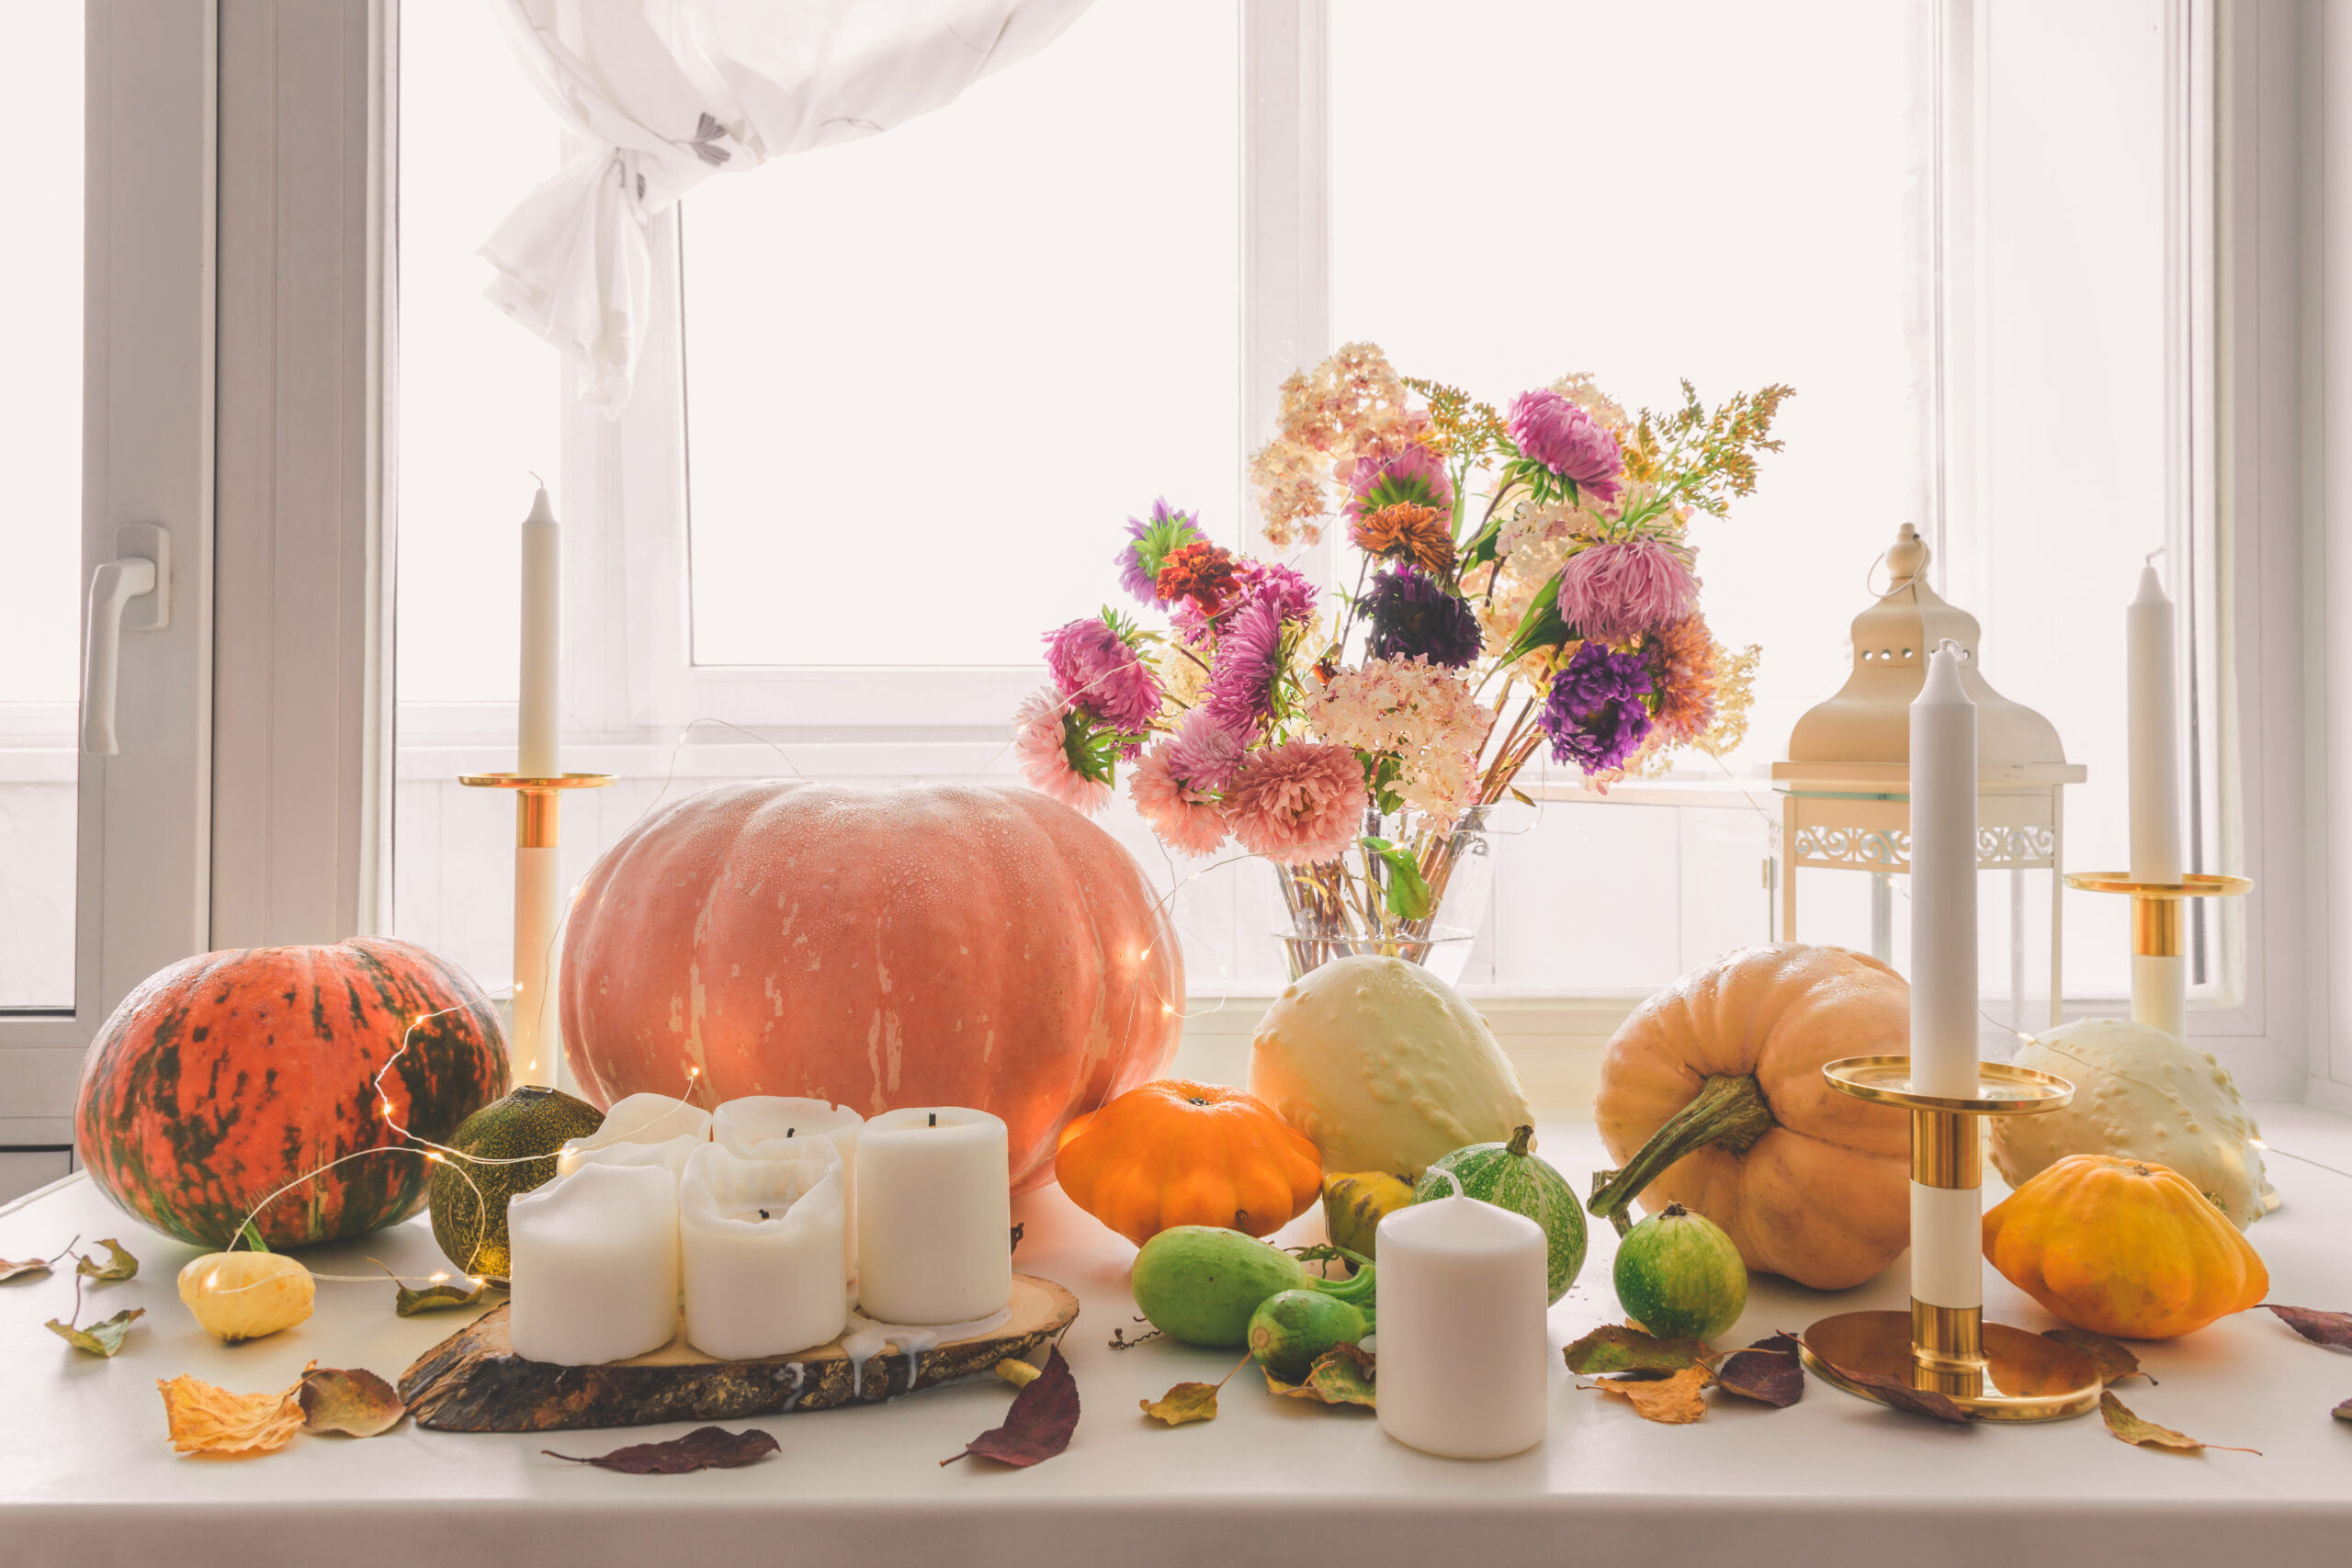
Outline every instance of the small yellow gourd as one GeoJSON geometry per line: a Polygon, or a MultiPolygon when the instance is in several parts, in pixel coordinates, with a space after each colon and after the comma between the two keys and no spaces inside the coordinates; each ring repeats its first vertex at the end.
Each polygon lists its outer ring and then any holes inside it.
{"type": "Polygon", "coordinates": [[[2261,1303],[2268,1292],[2268,1274],[2260,1258],[2214,1201],[2175,1172],[2156,1163],[2080,1154],[2052,1163],[1985,1214],[1983,1223],[1984,1255],[2004,1276],[2067,1324],[2119,1338],[2177,1337],[2261,1303]]]}
{"type": "Polygon", "coordinates": [[[241,1251],[201,1255],[186,1265],[177,1277],[177,1293],[202,1328],[231,1345],[272,1334],[303,1322],[312,1314],[316,1284],[309,1269],[297,1258],[278,1253],[241,1251]]]}

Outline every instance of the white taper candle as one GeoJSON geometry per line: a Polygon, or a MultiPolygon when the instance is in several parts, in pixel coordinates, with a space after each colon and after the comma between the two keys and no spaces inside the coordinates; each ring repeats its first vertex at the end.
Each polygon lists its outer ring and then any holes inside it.
{"type": "MultiPolygon", "coordinates": [[[[2126,609],[2131,876],[2136,882],[2177,884],[2183,873],[2182,820],[2177,701],[2175,661],[2176,614],[2152,562],[2143,567],[2137,593],[2126,609]]],[[[2186,957],[2133,955],[2132,1010],[2133,1021],[2178,1036],[2185,1033],[2186,957]]]]}
{"type": "MultiPolygon", "coordinates": [[[[560,531],[542,485],[521,528],[520,669],[518,693],[518,772],[527,778],[560,775],[560,531]]],[[[559,1029],[553,987],[556,958],[552,950],[562,910],[558,848],[518,844],[515,853],[514,992],[510,1049],[514,1080],[518,1084],[556,1085],[559,1029]]]]}
{"type": "Polygon", "coordinates": [[[1931,654],[1924,685],[1910,709],[1911,1009],[1912,1083],[1917,1092],[1948,1097],[1973,1097],[1977,1090],[1978,953],[1976,886],[1977,769],[1976,708],[1960,682],[1960,646],[1949,637],[1931,654]]]}

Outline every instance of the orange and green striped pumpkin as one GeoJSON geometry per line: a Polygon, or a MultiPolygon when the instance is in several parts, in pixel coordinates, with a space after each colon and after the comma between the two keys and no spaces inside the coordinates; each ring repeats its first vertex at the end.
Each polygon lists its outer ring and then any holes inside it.
{"type": "Polygon", "coordinates": [[[511,1076],[494,1005],[466,974],[421,948],[391,939],[361,938],[337,944],[221,951],[196,956],[153,975],[122,1001],[94,1043],[84,1066],[76,1117],[77,1145],[91,1179],[123,1212],[150,1227],[209,1248],[226,1247],[249,1211],[279,1187],[318,1170],[267,1204],[254,1224],[270,1247],[295,1247],[362,1234],[409,1218],[425,1205],[430,1168],[416,1145],[320,1168],[362,1150],[390,1149],[405,1142],[388,1122],[426,1140],[446,1144],[469,1114],[507,1092],[511,1076]]]}

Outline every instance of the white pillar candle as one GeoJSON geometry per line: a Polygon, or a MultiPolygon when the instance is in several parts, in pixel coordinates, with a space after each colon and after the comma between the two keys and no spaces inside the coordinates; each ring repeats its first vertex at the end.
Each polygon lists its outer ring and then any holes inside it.
{"type": "MultiPolygon", "coordinates": [[[[560,532],[542,486],[522,527],[517,772],[526,777],[560,776],[560,532]]],[[[515,1083],[552,1086],[557,1078],[559,1035],[554,1000],[555,936],[561,913],[558,848],[517,845],[515,858],[513,1025],[510,1039],[510,1060],[515,1083]]]]}
{"type": "Polygon", "coordinates": [[[509,1201],[511,1343],[515,1354],[530,1360],[563,1365],[584,1365],[626,1359],[661,1348],[677,1333],[680,1281],[677,1183],[663,1167],[594,1164],[509,1201]]]}
{"type": "Polygon", "coordinates": [[[1976,709],[1959,681],[1959,645],[1948,637],[1931,656],[1921,693],[1911,706],[1909,770],[1911,891],[1911,1078],[1916,1091],[1937,1096],[1968,1098],[1977,1093],[1978,958],[1976,883],[1977,813],[1976,709]]]}
{"type": "Polygon", "coordinates": [[[1542,1441],[1547,1423],[1552,1358],[1547,1342],[1547,1247],[1542,1228],[1522,1215],[1467,1197],[1451,1196],[1392,1211],[1378,1224],[1377,1419],[1389,1438],[1447,1459],[1491,1459],[1518,1453],[1542,1441]]]}
{"type": "Polygon", "coordinates": [[[775,1157],[745,1158],[719,1144],[704,1145],[690,1157],[678,1192],[687,1339],[696,1349],[724,1360],[791,1354],[828,1343],[843,1332],[848,1315],[842,1160],[834,1145],[822,1137],[794,1140],[790,1152],[775,1157]]]}
{"type": "Polygon", "coordinates": [[[842,1163],[846,1257],[853,1270],[855,1266],[856,1193],[854,1179],[856,1143],[865,1119],[855,1111],[819,1099],[749,1095],[721,1103],[714,1113],[712,1139],[747,1158],[786,1157],[795,1152],[790,1146],[798,1140],[820,1136],[837,1149],[842,1163]]]}
{"type": "Polygon", "coordinates": [[[982,1111],[947,1107],[900,1109],[866,1121],[856,1145],[860,1304],[866,1316],[886,1324],[934,1325],[981,1319],[1006,1308],[1012,1290],[1008,1133],[1004,1122],[982,1111]]]}
{"type": "MultiPolygon", "coordinates": [[[[2175,612],[2152,562],[2143,567],[2137,593],[2126,608],[2131,878],[2138,882],[2178,884],[2183,871],[2181,789],[2175,654],[2175,612]]],[[[2185,1033],[2186,957],[2133,955],[2132,1015],[2135,1021],[2180,1036],[2185,1033]]]]}
{"type": "Polygon", "coordinates": [[[558,1176],[567,1175],[585,1164],[661,1164],[678,1176],[695,1149],[710,1142],[713,1113],[671,1096],[640,1092],[615,1101],[595,1134],[565,1142],[558,1153],[558,1176]]]}

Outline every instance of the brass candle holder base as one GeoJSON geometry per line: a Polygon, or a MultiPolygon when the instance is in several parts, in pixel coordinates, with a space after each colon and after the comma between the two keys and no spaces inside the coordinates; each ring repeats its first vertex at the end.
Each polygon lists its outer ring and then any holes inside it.
{"type": "MultiPolygon", "coordinates": [[[[1935,1393],[1988,1421],[2033,1422],[2075,1416],[2097,1408],[2103,1384],[2090,1358],[2044,1336],[1983,1321],[1982,1307],[1950,1307],[1914,1299],[1908,1313],[1878,1311],[1841,1314],[1813,1324],[1801,1337],[1801,1359],[1817,1376],[1846,1392],[1886,1404],[1885,1393],[1857,1378],[1871,1378],[1935,1393]]],[[[2061,1077],[2004,1064],[1979,1063],[1977,1093],[1966,1098],[1922,1094],[1912,1089],[1910,1057],[1883,1055],[1838,1059],[1822,1069],[1832,1088],[1855,1098],[1909,1110],[1912,1122],[1912,1181],[1921,1187],[1977,1193],[1982,1185],[1982,1142],[1975,1116],[2047,1113],[2069,1103],[2074,1088],[2061,1077]]]]}
{"type": "Polygon", "coordinates": [[[2189,897],[2242,897],[2250,891],[2254,883],[2246,877],[2186,873],[2179,883],[2168,884],[2135,881],[2125,873],[2076,873],[2064,875],[2065,886],[2082,890],[2129,895],[2132,899],[2132,952],[2136,956],[2179,957],[2185,953],[2181,901],[2189,897]]]}
{"type": "Polygon", "coordinates": [[[560,838],[560,791],[601,788],[615,782],[615,775],[588,773],[567,773],[560,775],[533,776],[509,773],[460,775],[458,782],[465,786],[508,789],[517,791],[517,848],[556,848],[560,838]]]}

